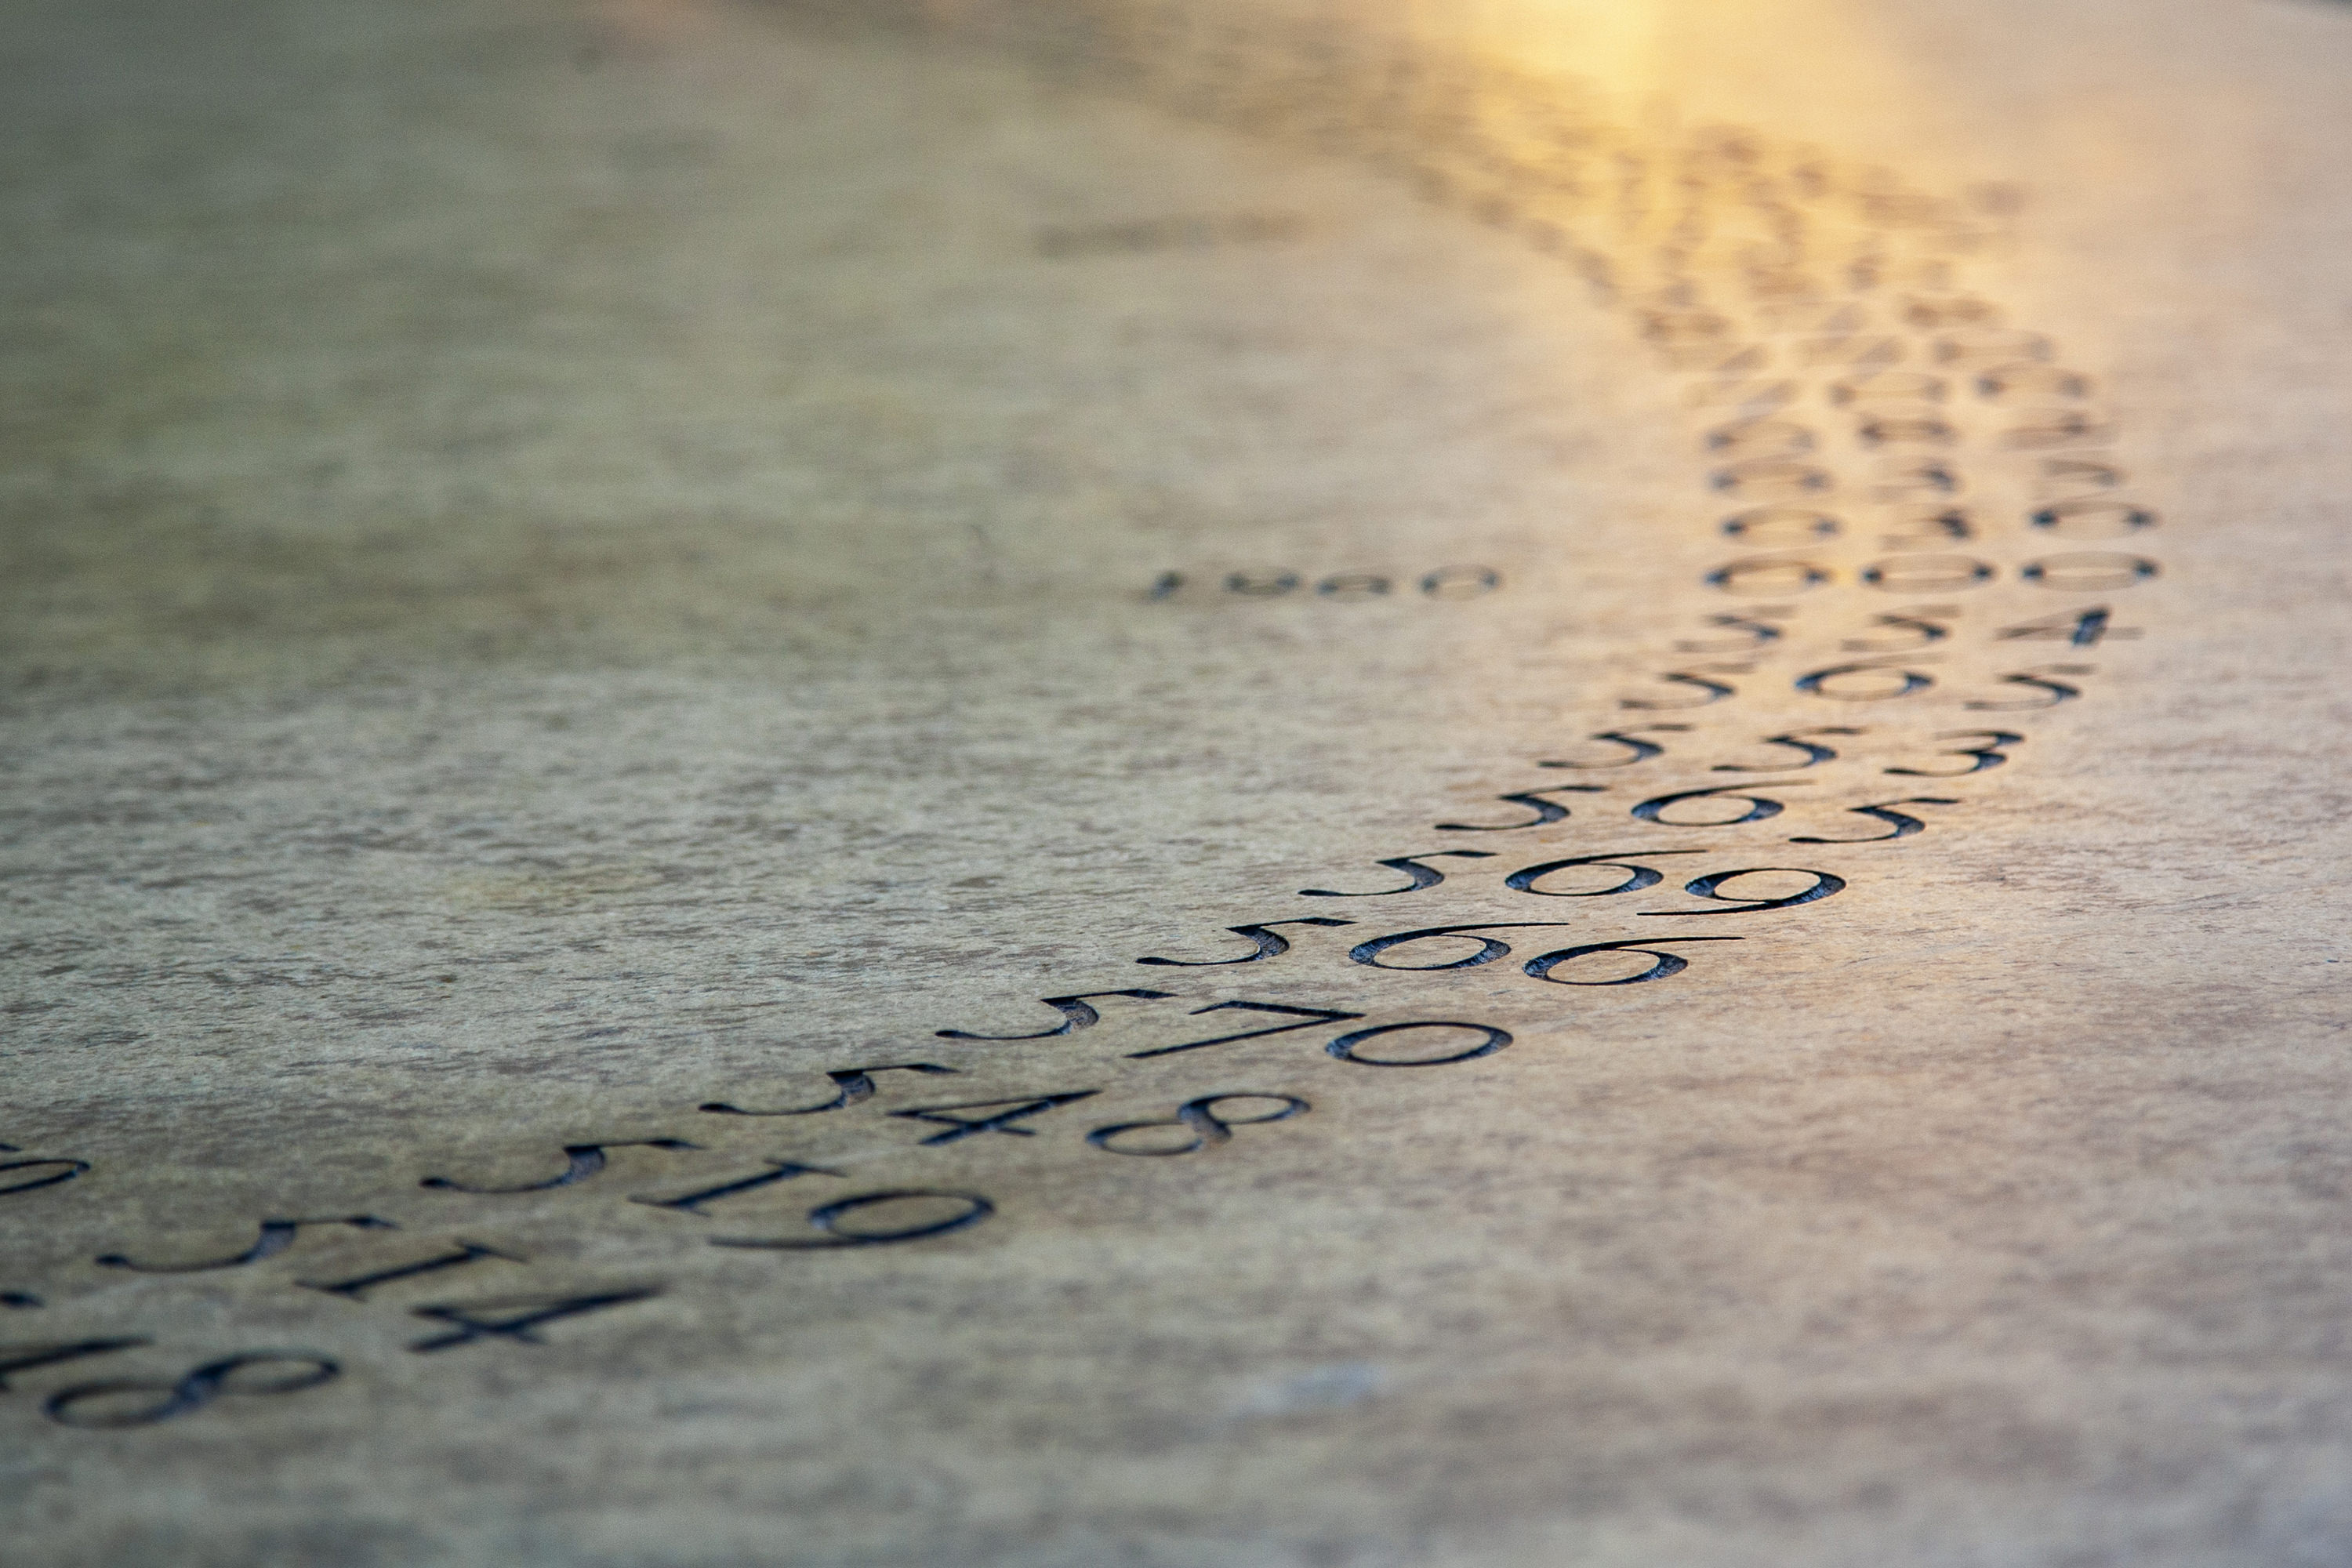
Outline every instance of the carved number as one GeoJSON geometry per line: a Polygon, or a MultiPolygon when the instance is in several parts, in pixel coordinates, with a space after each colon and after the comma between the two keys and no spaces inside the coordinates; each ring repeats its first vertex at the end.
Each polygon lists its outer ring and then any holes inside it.
{"type": "Polygon", "coordinates": [[[2018,733],[1994,730],[1949,732],[1932,737],[1938,740],[1972,739],[1988,742],[1981,747],[1956,749],[1937,754],[1973,758],[1969,766],[1961,769],[1930,770],[1905,767],[1889,767],[1883,772],[1894,775],[1932,777],[1962,776],[2000,766],[2011,759],[2005,754],[2005,747],[2023,742],[2025,737],[2018,733]]]}
{"type": "Polygon", "coordinates": [[[767,1237],[713,1237],[709,1245],[729,1248],[769,1250],[810,1250],[888,1245],[943,1235],[982,1223],[995,1212],[993,1203],[980,1194],[931,1189],[898,1189],[856,1195],[815,1207],[808,1212],[808,1222],[822,1234],[814,1238],[767,1237]],[[891,1230],[862,1229],[847,1222],[854,1216],[887,1205],[940,1200],[961,1205],[957,1212],[943,1217],[919,1218],[891,1230]]]}
{"type": "Polygon", "coordinates": [[[1660,732],[1686,732],[1693,727],[1689,724],[1676,722],[1654,724],[1594,733],[1591,739],[1626,748],[1628,754],[1601,762],[1543,761],[1537,763],[1539,767],[1558,769],[1591,769],[1630,766],[1664,753],[1666,748],[1654,742],[1639,739],[1639,735],[1660,732]]]}
{"type": "Polygon", "coordinates": [[[1790,771],[1811,767],[1834,760],[1839,753],[1833,749],[1805,738],[1817,735],[1852,736],[1865,733],[1864,730],[1851,726],[1822,726],[1767,737],[1759,743],[1790,748],[1801,753],[1798,761],[1766,764],[1718,764],[1709,771],[1742,773],[1766,771],[1790,771]]]}
{"type": "MultiPolygon", "coordinates": [[[[41,1158],[0,1163],[0,1196],[30,1192],[72,1181],[91,1169],[89,1163],[75,1159],[57,1158],[41,1158]],[[11,1173],[38,1173],[15,1175],[11,1173]]],[[[16,1152],[11,1145],[0,1145],[0,1152],[16,1152]]]]}
{"type": "Polygon", "coordinates": [[[1566,784],[1500,795],[1496,799],[1528,807],[1534,814],[1528,820],[1500,824],[1476,825],[1448,823],[1435,825],[1442,831],[1510,831],[1539,826],[1568,818],[1570,814],[1567,805],[1545,799],[1547,795],[1562,793],[1601,793],[1605,786],[1566,784]]]}
{"type": "Polygon", "coordinates": [[[1577,985],[1611,985],[1638,984],[1669,978],[1688,967],[1688,961],[1666,948],[1667,942],[1678,945],[1700,942],[1741,941],[1742,937],[1676,936],[1648,942],[1634,940],[1586,944],[1547,953],[1529,961],[1524,967],[1531,977],[1555,984],[1577,985]],[[1582,956],[1597,952],[1622,951],[1654,959],[1653,965],[1640,973],[1613,980],[1583,981],[1562,978],[1553,972],[1582,956]]]}
{"type": "MultiPolygon", "coordinates": [[[[1632,807],[1632,815],[1638,819],[1676,827],[1717,827],[1735,826],[1769,819],[1785,810],[1784,803],[1751,793],[1744,785],[1726,784],[1675,793],[1642,802],[1632,807]],[[1667,808],[1681,802],[1713,798],[1747,802],[1748,810],[1737,817],[1696,823],[1677,822],[1663,815],[1667,808]]],[[[1799,787],[1808,781],[1790,781],[1774,788],[1799,787]]]]}
{"type": "Polygon", "coordinates": [[[1839,701],[1869,701],[1899,699],[1925,690],[1935,685],[1933,677],[1919,671],[1893,668],[1878,660],[1859,660],[1809,672],[1795,680],[1796,690],[1839,701]]]}
{"type": "Polygon", "coordinates": [[[1057,1027],[1031,1033],[1001,1036],[984,1035],[956,1029],[936,1030],[938,1037],[985,1041],[1009,1041],[1049,1038],[1067,1035],[1079,1028],[1091,1026],[1099,1022],[1100,1013],[1089,1004],[1093,998],[1115,996],[1150,1000],[1170,998],[1173,994],[1147,989],[1129,988],[1041,999],[1045,1005],[1063,1014],[1065,1022],[1057,1027]]]}
{"type": "Polygon", "coordinates": [[[1909,804],[1958,805],[1961,801],[1949,797],[1906,797],[1899,800],[1850,808],[1851,814],[1863,815],[1888,823],[1891,830],[1887,833],[1844,838],[1834,838],[1807,836],[1791,837],[1788,842],[1802,844],[1829,844],[1884,842],[1924,831],[1927,825],[1922,819],[1892,810],[1894,806],[1909,804]]]}
{"type": "Polygon", "coordinates": [[[1633,892],[1654,885],[1663,879],[1663,873],[1649,867],[1612,858],[1621,854],[1641,854],[1646,858],[1707,853],[1704,848],[1611,852],[1549,861],[1524,868],[1506,879],[1505,887],[1517,891],[1545,897],[1601,897],[1633,892]],[[1630,872],[1628,879],[1609,888],[1579,892],[1558,892],[1538,887],[1534,884],[1557,870],[1589,865],[1630,872]]]}
{"type": "Polygon", "coordinates": [[[1341,1011],[1299,1007],[1284,1005],[1229,1001],[1194,1009],[1190,1016],[1223,1010],[1240,1010],[1300,1017],[1304,1022],[1281,1025],[1128,1054],[1130,1059],[1141,1059],[1309,1027],[1319,1023],[1353,1020],[1364,1015],[1341,1011]]]}
{"type": "Polygon", "coordinates": [[[469,1186],[448,1178],[436,1176],[424,1178],[419,1184],[425,1188],[483,1195],[502,1195],[554,1189],[575,1184],[602,1172],[607,1165],[609,1149],[643,1147],[669,1151],[695,1151],[700,1147],[680,1139],[659,1138],[562,1147],[567,1163],[565,1170],[549,1180],[507,1187],[469,1186]]]}
{"type": "Polygon", "coordinates": [[[1356,1065],[1381,1067],[1421,1067],[1450,1064],[1486,1057],[1509,1046],[1515,1037],[1507,1031],[1489,1026],[1456,1021],[1418,1021],[1381,1026],[1352,1032],[1329,1041],[1326,1052],[1338,1059],[1356,1065]],[[1360,1049],[1366,1042],[1384,1037],[1427,1029],[1468,1031],[1481,1037],[1479,1043],[1466,1049],[1434,1057],[1410,1057],[1366,1056],[1360,1049]]]}
{"type": "Polygon", "coordinates": [[[625,1288],[583,1296],[530,1295],[465,1303],[445,1303],[412,1309],[412,1315],[452,1324],[454,1331],[415,1342],[407,1347],[414,1352],[429,1353],[492,1339],[505,1339],[530,1344],[546,1343],[535,1331],[540,1325],[569,1317],[615,1308],[661,1295],[660,1286],[625,1288]]]}
{"type": "Polygon", "coordinates": [[[840,1110],[871,1098],[876,1091],[872,1075],[902,1070],[930,1075],[955,1075],[959,1069],[926,1063],[910,1063],[830,1070],[825,1074],[836,1087],[836,1092],[831,1100],[811,1106],[767,1110],[748,1110],[722,1102],[707,1102],[698,1108],[705,1112],[755,1116],[800,1116],[840,1110]]]}
{"type": "Polygon", "coordinates": [[[1386,969],[1422,972],[1474,968],[1508,955],[1511,947],[1496,938],[1476,936],[1470,933],[1498,929],[1556,928],[1571,923],[1564,921],[1496,922],[1423,929],[1394,933],[1361,943],[1350,950],[1349,958],[1358,964],[1386,969]],[[1412,965],[1381,963],[1381,955],[1395,947],[1422,940],[1454,937],[1479,942],[1479,951],[1468,957],[1433,964],[1412,965]]]}
{"type": "Polygon", "coordinates": [[[1139,958],[1135,962],[1147,965],[1204,967],[1258,962],[1276,957],[1289,951],[1289,941],[1276,932],[1276,927],[1289,925],[1332,927],[1353,924],[1351,921],[1325,917],[1307,917],[1254,924],[1247,924],[1225,929],[1253,943],[1253,951],[1234,957],[1191,961],[1154,956],[1139,958]]]}
{"type": "Polygon", "coordinates": [[[1713,910],[1641,911],[1643,916],[1678,917],[1746,913],[1790,908],[1833,896],[1848,886],[1844,879],[1829,873],[1807,868],[1769,867],[1727,870],[1695,879],[1686,883],[1684,890],[1695,897],[1723,902],[1733,907],[1713,910]],[[1718,891],[1726,883],[1743,877],[1779,871],[1814,877],[1814,885],[1800,893],[1776,899],[1745,900],[1718,891]]]}
{"type": "Polygon", "coordinates": [[[242,1251],[224,1257],[183,1263],[138,1263],[121,1254],[104,1254],[93,1259],[95,1265],[147,1273],[184,1273],[214,1270],[253,1264],[280,1253],[293,1243],[300,1230],[310,1226],[346,1226],[360,1229],[396,1229],[394,1223],[375,1216],[363,1215],[342,1217],[299,1219],[266,1219],[259,1222],[257,1240],[242,1251]]]}
{"type": "Polygon", "coordinates": [[[947,1126],[950,1130],[921,1140],[923,1146],[943,1145],[982,1132],[1025,1137],[1034,1136],[1034,1130],[1013,1124],[1020,1121],[1096,1095],[1099,1089],[1046,1094],[897,1110],[889,1113],[893,1118],[919,1120],[947,1126]],[[991,1113],[975,1117],[955,1115],[960,1111],[982,1111],[991,1113]]]}
{"type": "Polygon", "coordinates": [[[1087,1136],[1089,1143],[1110,1153],[1138,1156],[1172,1156],[1192,1153],[1231,1140],[1233,1127],[1281,1121],[1310,1110],[1308,1102],[1293,1096],[1249,1092],[1234,1092],[1197,1098],[1181,1105],[1173,1119],[1113,1125],[1097,1129],[1087,1136]],[[1123,1134],[1156,1128],[1178,1128],[1186,1133],[1186,1142],[1174,1146],[1120,1147],[1117,1142],[1123,1134]],[[1232,1101],[1277,1101],[1277,1108],[1266,1114],[1255,1116],[1222,1116],[1214,1108],[1232,1101]]]}
{"type": "Polygon", "coordinates": [[[1426,860],[1443,858],[1493,858],[1494,852],[1465,849],[1429,852],[1414,856],[1400,857],[1378,860],[1374,864],[1405,873],[1409,879],[1407,886],[1357,893],[1318,889],[1300,889],[1298,897],[1359,897],[1392,896],[1440,885],[1444,879],[1444,873],[1422,863],[1426,860]]]}
{"type": "Polygon", "coordinates": [[[51,1420],[71,1426],[109,1429],[153,1425],[192,1413],[224,1396],[267,1396],[296,1393],[331,1382],[341,1373],[338,1362],[315,1352],[294,1351],[256,1351],[237,1354],[204,1363],[174,1381],[128,1379],[91,1382],[60,1390],[47,1397],[43,1408],[51,1420]],[[246,1368],[270,1365],[295,1366],[302,1370],[265,1381],[235,1381],[246,1368]],[[126,1405],[121,1402],[122,1395],[158,1395],[162,1398],[146,1398],[126,1405]]]}
{"type": "Polygon", "coordinates": [[[2047,679],[2051,675],[2082,676],[2095,673],[2095,667],[2069,664],[2047,666],[2041,669],[2009,673],[1997,678],[2001,683],[2045,692],[2044,699],[2006,702],[1973,700],[1963,705],[1969,710],[1994,711],[2032,710],[2053,707],[2081,696],[2081,689],[2066,682],[2047,679]]]}

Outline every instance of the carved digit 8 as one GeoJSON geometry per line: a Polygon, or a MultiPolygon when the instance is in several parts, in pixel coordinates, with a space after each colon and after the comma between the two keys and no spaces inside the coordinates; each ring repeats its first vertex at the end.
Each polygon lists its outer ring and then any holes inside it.
{"type": "Polygon", "coordinates": [[[1089,1144],[1110,1153],[1136,1156],[1172,1156],[1192,1153],[1231,1139],[1233,1127],[1283,1121],[1311,1109],[1307,1101],[1289,1095],[1252,1092],[1237,1092],[1200,1097],[1181,1105],[1174,1119],[1113,1125],[1097,1129],[1087,1136],[1089,1144]],[[1122,1134],[1150,1128],[1181,1127],[1190,1132],[1190,1141],[1178,1147],[1116,1147],[1115,1141],[1122,1134]],[[1264,1100],[1279,1102],[1279,1108],[1267,1115],[1223,1118],[1213,1110],[1218,1104],[1234,1101],[1264,1100]]]}
{"type": "Polygon", "coordinates": [[[152,1425],[192,1413],[223,1395],[270,1395],[294,1393],[331,1382],[341,1374],[339,1363],[310,1352],[245,1352],[200,1365],[176,1381],[129,1379],[101,1381],[75,1385],[52,1394],[43,1406],[49,1418],[63,1425],[104,1429],[152,1425]],[[305,1363],[307,1370],[257,1387],[238,1387],[229,1381],[245,1367],[268,1363],[305,1363]],[[101,1409],[77,1415],[88,1402],[119,1394],[161,1391],[163,1400],[126,1409],[101,1409]]]}

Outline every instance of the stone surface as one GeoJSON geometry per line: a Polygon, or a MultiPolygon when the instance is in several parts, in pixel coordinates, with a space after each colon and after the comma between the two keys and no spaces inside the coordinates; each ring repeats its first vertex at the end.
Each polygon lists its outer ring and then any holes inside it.
{"type": "MultiPolygon", "coordinates": [[[[0,1361],[141,1339],[5,1373],[0,1468],[12,1563],[718,1564],[2333,1564],[2350,1548],[2342,757],[2352,14],[2289,3],[1659,4],[1024,8],[281,0],[196,11],[27,3],[11,22],[1,103],[8,1014],[0,1127],[0,1361]],[[1882,258],[1860,306],[1945,393],[1959,494],[1895,493],[1818,310],[1759,297],[1749,240],[1673,259],[1680,173],[1714,226],[1755,178],[1805,212],[1814,274],[1882,258]],[[1727,540],[1743,387],[1780,379],[1843,531],[1804,552],[1727,540]],[[1973,299],[2092,382],[2073,435],[1978,394],[1973,299]],[[1344,1034],[1421,1019],[1507,1032],[1507,1049],[1410,1070],[1335,1058],[1344,1034]],[[1643,984],[1548,984],[1525,965],[1566,946],[1658,939],[1689,966],[1643,984]],[[1655,884],[1601,901],[1530,897],[1506,874],[1579,856],[1660,854],[1655,884]],[[1511,187],[1459,130],[1549,168],[1530,101],[1584,126],[1582,195],[1511,187]],[[2153,580],[2063,594],[2020,575],[2032,559],[2144,552],[2153,580]],[[446,1309],[653,1292],[467,1342],[446,1309]],[[743,1250],[712,1237],[830,1242],[979,1215],[971,1197],[823,1205],[906,1189],[979,1194],[993,1212],[905,1244],[743,1250]],[[1807,592],[1727,594],[1708,574],[1754,554],[1822,564],[1807,592]],[[1843,879],[1834,897],[1746,914],[1725,900],[1801,892],[1794,870],[1693,896],[1704,874],[1786,866],[1843,879]],[[1787,806],[1741,824],[1637,803],[1728,782],[1787,806]],[[1314,96],[1314,39],[1419,69],[1314,96]],[[1062,1019],[1036,998],[1139,989],[1061,1037],[989,1044],[1062,1019]],[[1234,925],[1317,918],[1249,966],[1137,965],[1247,953],[1234,925]],[[1948,732],[1997,728],[2005,763],[1942,781],[1948,732]],[[1463,849],[1440,885],[1386,898],[1384,858],[1463,849]],[[1870,845],[1853,807],[1920,796],[1921,830],[1870,845]],[[2083,642],[1999,633],[2099,603],[2113,616],[2083,642]],[[1351,945],[1440,925],[1530,922],[1373,955],[1351,945]],[[2035,510],[2126,493],[2162,521],[2110,540],[2116,511],[2035,510]],[[467,1243],[509,1255],[331,1293],[467,1243]],[[1919,540],[1925,501],[1971,509],[1969,541],[1919,540]],[[1311,1027],[1138,1060],[1132,1053],[1304,1018],[1311,1027]],[[1689,314],[1729,314],[1724,356],[1686,353],[1689,314]],[[679,1209],[782,1161],[825,1168],[679,1209]],[[1765,738],[1834,725],[1824,763],[1765,738]]],[[[1375,1036],[1358,1051],[1443,1054],[1491,1035],[1375,1036]]],[[[1565,868],[1536,889],[1595,892],[1628,873],[1565,868]]],[[[1605,980],[1651,962],[1599,953],[1551,972],[1605,980]]]]}

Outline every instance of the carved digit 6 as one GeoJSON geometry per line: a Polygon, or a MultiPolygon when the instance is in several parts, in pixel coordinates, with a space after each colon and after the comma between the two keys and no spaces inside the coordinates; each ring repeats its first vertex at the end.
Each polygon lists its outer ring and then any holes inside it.
{"type": "Polygon", "coordinates": [[[50,1395],[43,1406],[49,1418],[64,1425],[92,1428],[119,1428],[157,1424],[197,1410],[222,1395],[270,1395],[294,1393],[325,1384],[341,1375],[336,1361],[315,1352],[263,1351],[240,1353],[200,1365],[175,1382],[131,1379],[94,1382],[67,1388],[50,1395]],[[235,1386],[230,1380],[245,1367],[271,1363],[300,1363],[308,1369],[258,1386],[235,1386]],[[162,1400],[128,1408],[104,1408],[79,1414],[88,1402],[124,1394],[162,1392],[162,1400]]]}
{"type": "Polygon", "coordinates": [[[1506,879],[1506,887],[1515,891],[1547,897],[1602,897],[1636,891],[1661,882],[1664,874],[1649,867],[1612,858],[1621,854],[1639,854],[1648,858],[1704,853],[1707,850],[1693,849],[1612,852],[1554,860],[1525,868],[1506,879]],[[1611,869],[1622,869],[1631,873],[1625,880],[1607,888],[1581,892],[1559,892],[1537,887],[1536,883],[1554,871],[1591,864],[1611,869]]]}

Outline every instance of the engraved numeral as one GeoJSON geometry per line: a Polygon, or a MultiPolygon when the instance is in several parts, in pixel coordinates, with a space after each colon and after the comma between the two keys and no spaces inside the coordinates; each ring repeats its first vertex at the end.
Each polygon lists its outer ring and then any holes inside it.
{"type": "Polygon", "coordinates": [[[297,1393],[331,1382],[341,1374],[339,1363],[330,1357],[301,1351],[258,1351],[239,1353],[202,1364],[175,1381],[128,1379],[89,1383],[60,1390],[45,1400],[44,1410],[50,1419],[65,1426],[103,1429],[154,1425],[197,1411],[222,1396],[269,1396],[297,1393]],[[294,1366],[302,1369],[270,1380],[234,1381],[247,1367],[294,1366]],[[163,1397],[126,1405],[119,1402],[123,1394],[150,1395],[160,1393],[163,1397]]]}
{"type": "Polygon", "coordinates": [[[1180,1106],[1173,1119],[1118,1124],[1096,1129],[1087,1136],[1088,1143],[1109,1153],[1138,1156],[1172,1156],[1192,1153],[1231,1140],[1233,1127],[1282,1121],[1310,1110],[1308,1102],[1294,1096],[1243,1091],[1199,1097],[1180,1106]],[[1147,1140],[1139,1147],[1132,1139],[1123,1145],[1119,1141],[1124,1135],[1160,1128],[1180,1129],[1186,1141],[1171,1147],[1147,1140]],[[1227,1102],[1274,1101],[1276,1108],[1261,1116],[1221,1115],[1215,1108],[1227,1102]]]}
{"type": "Polygon", "coordinates": [[[870,1098],[877,1092],[872,1075],[902,1070],[930,1075],[955,1075],[960,1069],[927,1063],[895,1064],[830,1070],[825,1075],[837,1088],[833,1099],[814,1105],[769,1110],[748,1110],[722,1102],[708,1102],[698,1108],[704,1112],[754,1116],[794,1116],[814,1114],[840,1110],[870,1098]]]}
{"type": "Polygon", "coordinates": [[[994,1214],[995,1206],[989,1199],[976,1194],[930,1189],[899,1189],[856,1195],[818,1206],[808,1212],[808,1222],[822,1234],[814,1238],[713,1237],[709,1245],[729,1248],[774,1250],[812,1250],[898,1244],[950,1233],[980,1224],[994,1214]],[[911,1204],[917,1205],[914,1215],[895,1228],[866,1228],[883,1215],[866,1212],[911,1204]],[[956,1205],[952,1213],[940,1215],[932,1205],[956,1205]]]}
{"type": "Polygon", "coordinates": [[[506,1187],[468,1185],[440,1175],[424,1178],[419,1184],[425,1188],[483,1195],[501,1195],[551,1190],[576,1184],[601,1173],[608,1164],[608,1150],[629,1148],[649,1148],[668,1152],[698,1150],[699,1146],[678,1139],[658,1138],[564,1146],[562,1151],[567,1163],[564,1170],[548,1180],[506,1187]]]}
{"type": "Polygon", "coordinates": [[[951,1130],[920,1140],[924,1147],[950,1143],[982,1132],[1026,1137],[1034,1135],[1034,1129],[1014,1125],[1018,1121],[1093,1096],[1100,1090],[1086,1090],[1046,1094],[903,1110],[887,1113],[895,1118],[924,1121],[947,1126],[951,1130]],[[992,1113],[976,1118],[955,1115],[960,1111],[988,1111],[992,1113]]]}
{"type": "Polygon", "coordinates": [[[1259,962],[1279,956],[1289,950],[1289,941],[1277,933],[1275,928],[1288,925],[1324,927],[1346,926],[1356,922],[1346,920],[1324,917],[1307,917],[1224,928],[1252,942],[1253,952],[1233,957],[1193,961],[1152,956],[1137,959],[1139,964],[1197,967],[1216,966],[1259,962]]]}
{"type": "Polygon", "coordinates": [[[1064,1015],[1064,1022],[1057,1027],[1030,1033],[1000,1036],[978,1034],[959,1029],[936,1030],[938,1037],[985,1041],[1009,1041],[1049,1038],[1068,1035],[1080,1028],[1090,1027],[1099,1022],[1100,1013],[1089,1004],[1095,998],[1117,996],[1148,1000],[1167,999],[1175,994],[1147,989],[1130,988],[1043,998],[1043,1004],[1064,1015]]]}
{"type": "Polygon", "coordinates": [[[393,1222],[371,1215],[362,1215],[344,1217],[293,1219],[266,1219],[259,1222],[257,1237],[253,1245],[240,1252],[224,1257],[183,1263],[138,1263],[121,1254],[104,1254],[92,1260],[99,1266],[150,1273],[185,1273],[220,1269],[255,1264],[287,1249],[303,1228],[314,1226],[342,1226],[362,1229],[396,1229],[393,1222]]]}
{"type": "Polygon", "coordinates": [[[536,1331],[541,1325],[568,1318],[612,1309],[655,1298],[663,1293],[660,1286],[625,1288],[581,1296],[529,1295],[465,1303],[443,1303],[412,1309],[412,1315],[451,1324],[455,1331],[414,1342],[408,1347],[413,1352],[430,1353],[496,1338],[535,1345],[546,1343],[536,1331]]]}

